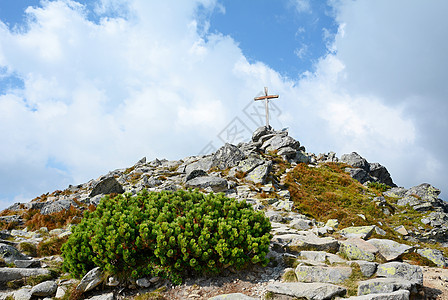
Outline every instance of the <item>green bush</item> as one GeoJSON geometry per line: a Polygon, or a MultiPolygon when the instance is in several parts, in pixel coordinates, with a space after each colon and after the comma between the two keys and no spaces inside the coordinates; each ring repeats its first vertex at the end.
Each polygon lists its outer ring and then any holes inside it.
{"type": "Polygon", "coordinates": [[[144,191],[136,196],[118,195],[112,198],[106,195],[93,213],[87,212],[80,224],[75,227],[72,234],[62,248],[64,260],[64,269],[76,277],[80,277],[95,266],[99,266],[104,271],[124,278],[128,276],[135,278],[152,275],[168,278],[175,283],[181,283],[182,277],[192,274],[218,273],[229,267],[240,269],[250,264],[267,264],[266,255],[269,249],[271,225],[263,212],[256,212],[245,201],[239,202],[234,199],[230,199],[221,194],[213,194],[205,195],[196,191],[182,191],[172,192],[166,191],[158,193],[144,191]]]}

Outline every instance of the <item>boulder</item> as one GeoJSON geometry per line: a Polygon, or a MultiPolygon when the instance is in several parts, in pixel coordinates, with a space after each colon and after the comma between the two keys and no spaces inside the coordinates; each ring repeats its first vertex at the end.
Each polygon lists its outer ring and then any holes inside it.
{"type": "Polygon", "coordinates": [[[113,292],[108,292],[110,293],[107,293],[90,297],[91,298],[87,298],[87,300],[113,300],[115,299],[114,294],[113,292]]]}
{"type": "Polygon", "coordinates": [[[296,156],[297,152],[297,150],[293,148],[288,146],[289,147],[284,147],[279,149],[277,153],[279,155],[283,157],[290,158],[292,158],[296,156]]]}
{"type": "Polygon", "coordinates": [[[240,161],[242,161],[245,157],[244,153],[237,147],[231,144],[227,143],[224,146],[217,150],[213,156],[212,161],[212,167],[216,167],[222,170],[230,168],[238,165],[240,161]]]}
{"type": "Polygon", "coordinates": [[[375,260],[378,249],[374,246],[370,244],[362,239],[358,238],[350,238],[340,242],[339,252],[346,256],[349,260],[363,260],[371,262],[375,260]]]}
{"type": "Polygon", "coordinates": [[[403,244],[398,243],[394,241],[386,239],[371,239],[367,241],[367,242],[377,248],[381,256],[388,261],[391,261],[396,260],[402,256],[404,254],[410,251],[412,251],[413,247],[403,244]]]}
{"type": "Polygon", "coordinates": [[[15,267],[20,268],[40,268],[41,266],[41,261],[39,260],[31,259],[28,259],[24,260],[14,260],[14,263],[15,267]]]}
{"type": "Polygon", "coordinates": [[[333,299],[337,296],[342,296],[346,294],[346,289],[342,287],[335,285],[327,283],[312,283],[290,282],[275,282],[267,284],[266,291],[272,293],[272,299],[294,299],[298,298],[301,299],[316,300],[333,299]]]}
{"type": "Polygon", "coordinates": [[[81,282],[77,285],[76,289],[82,293],[89,291],[93,289],[100,284],[103,280],[103,275],[99,267],[96,267],[88,272],[81,280],[81,282]]]}
{"type": "Polygon", "coordinates": [[[68,210],[72,205],[75,206],[77,205],[71,200],[57,200],[59,201],[50,202],[46,202],[44,206],[42,208],[40,212],[41,214],[46,215],[56,213],[64,210],[68,210]]]}
{"type": "Polygon", "coordinates": [[[300,265],[296,267],[295,272],[298,281],[301,282],[311,283],[315,282],[326,283],[341,283],[349,278],[353,270],[349,267],[335,267],[313,266],[304,266],[300,265]]]}
{"type": "Polygon", "coordinates": [[[384,197],[385,196],[387,196],[393,198],[401,198],[405,196],[407,191],[408,190],[402,187],[395,187],[383,192],[384,197]]]}
{"type": "Polygon", "coordinates": [[[347,264],[351,266],[354,264],[356,264],[358,265],[363,276],[368,278],[374,275],[377,269],[378,263],[374,262],[365,261],[359,260],[355,260],[353,261],[348,261],[347,264]]]}
{"type": "Polygon", "coordinates": [[[55,295],[57,290],[58,286],[55,281],[45,281],[34,286],[31,290],[31,294],[34,296],[43,297],[47,297],[55,295]]]}
{"type": "Polygon", "coordinates": [[[199,169],[195,169],[197,170],[192,170],[192,171],[186,174],[186,181],[188,181],[194,178],[199,177],[208,176],[207,172],[204,172],[206,171],[199,169]]]}
{"type": "Polygon", "coordinates": [[[262,126],[262,127],[257,128],[254,132],[252,136],[252,140],[254,143],[258,142],[260,138],[268,134],[272,134],[272,132],[273,132],[271,127],[262,126]]]}
{"type": "Polygon", "coordinates": [[[397,278],[376,278],[358,282],[358,295],[376,294],[385,293],[390,293],[399,290],[405,290],[409,291],[413,290],[414,285],[411,281],[403,279],[397,278]]]}
{"type": "Polygon", "coordinates": [[[409,195],[410,196],[406,196],[397,200],[397,205],[400,206],[407,206],[405,205],[413,206],[417,205],[421,203],[421,201],[417,198],[415,196],[409,195]]]}
{"type": "Polygon", "coordinates": [[[424,183],[417,186],[415,186],[409,189],[406,193],[406,195],[410,196],[414,196],[415,195],[422,199],[423,200],[428,200],[432,199],[437,198],[441,192],[440,190],[427,183],[424,183]]]}
{"type": "Polygon", "coordinates": [[[346,168],[345,171],[354,179],[358,181],[363,184],[364,183],[368,181],[371,181],[371,177],[369,175],[367,171],[361,168],[346,168]]]}
{"type": "Polygon", "coordinates": [[[374,178],[377,182],[385,184],[391,187],[396,187],[396,185],[393,181],[390,174],[386,168],[387,167],[385,167],[378,163],[371,163],[369,164],[369,168],[370,170],[369,175],[374,178]]]}
{"type": "Polygon", "coordinates": [[[347,164],[352,166],[354,168],[360,168],[367,172],[371,171],[370,170],[370,166],[366,159],[365,159],[355,152],[353,152],[349,154],[343,154],[341,157],[340,161],[347,164]]]}
{"type": "Polygon", "coordinates": [[[261,148],[263,150],[266,152],[271,151],[279,150],[282,148],[289,147],[298,151],[300,147],[300,143],[293,138],[289,136],[276,135],[264,142],[261,148]]]}
{"type": "Polygon", "coordinates": [[[42,275],[50,275],[50,271],[48,269],[36,268],[0,268],[0,282],[6,282],[24,278],[27,277],[42,275]]]}
{"type": "Polygon", "coordinates": [[[29,258],[27,257],[14,247],[13,246],[2,243],[0,243],[0,258],[2,258],[7,264],[12,263],[16,260],[25,260],[29,258]]]}
{"type": "Polygon", "coordinates": [[[251,297],[241,293],[233,293],[229,294],[224,294],[208,298],[208,300],[257,300],[258,298],[251,297]]]}
{"type": "Polygon", "coordinates": [[[266,179],[272,167],[272,163],[273,162],[269,161],[258,166],[246,175],[246,179],[251,181],[256,184],[261,183],[259,184],[264,184],[266,183],[266,179]]]}
{"type": "Polygon", "coordinates": [[[420,255],[428,259],[434,263],[439,267],[443,267],[444,268],[448,267],[448,258],[444,257],[443,253],[440,250],[427,248],[425,249],[418,249],[417,252],[420,255]]]}
{"type": "Polygon", "coordinates": [[[250,155],[245,159],[239,162],[238,167],[237,165],[237,170],[246,173],[248,173],[255,169],[257,167],[263,164],[265,161],[258,156],[253,154],[254,155],[250,155]]]}
{"type": "Polygon", "coordinates": [[[419,266],[411,265],[407,263],[397,262],[391,262],[387,263],[378,265],[377,274],[378,277],[396,278],[408,280],[415,284],[419,286],[423,286],[423,275],[422,268],[419,266]]]}
{"type": "Polygon", "coordinates": [[[358,238],[367,239],[371,236],[374,231],[375,227],[375,225],[370,225],[372,226],[363,226],[347,227],[339,231],[339,233],[343,236],[347,238],[358,238]]]}
{"type": "Polygon", "coordinates": [[[186,182],[186,187],[205,189],[209,188],[214,192],[223,192],[227,190],[228,188],[228,181],[222,178],[213,176],[204,176],[202,177],[196,177],[186,182]]]}
{"type": "Polygon", "coordinates": [[[188,174],[195,170],[198,170],[209,171],[212,166],[213,161],[213,157],[211,156],[207,156],[201,158],[196,161],[189,164],[185,167],[185,173],[188,174]]]}
{"type": "Polygon", "coordinates": [[[410,294],[410,292],[406,290],[398,290],[390,293],[369,294],[367,295],[349,297],[349,298],[346,299],[355,300],[409,300],[410,294]]]}
{"type": "Polygon", "coordinates": [[[124,193],[124,190],[121,184],[113,177],[107,177],[107,178],[100,180],[93,188],[89,196],[89,197],[93,197],[97,195],[115,193],[120,194],[124,193]]]}
{"type": "Polygon", "coordinates": [[[279,245],[279,247],[289,252],[296,253],[305,250],[326,251],[335,253],[339,248],[339,243],[336,239],[329,237],[321,238],[317,236],[313,233],[308,231],[301,231],[297,233],[291,233],[280,235],[274,235],[271,242],[279,245]]]}
{"type": "Polygon", "coordinates": [[[31,289],[29,288],[23,288],[14,292],[13,297],[14,300],[29,300],[32,298],[31,289]]]}

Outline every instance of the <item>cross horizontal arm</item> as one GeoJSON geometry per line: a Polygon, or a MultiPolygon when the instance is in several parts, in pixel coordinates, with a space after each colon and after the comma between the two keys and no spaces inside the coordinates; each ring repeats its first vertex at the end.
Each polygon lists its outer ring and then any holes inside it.
{"type": "Polygon", "coordinates": [[[254,100],[263,100],[268,99],[279,98],[279,95],[266,95],[268,96],[263,96],[254,98],[254,100]]]}

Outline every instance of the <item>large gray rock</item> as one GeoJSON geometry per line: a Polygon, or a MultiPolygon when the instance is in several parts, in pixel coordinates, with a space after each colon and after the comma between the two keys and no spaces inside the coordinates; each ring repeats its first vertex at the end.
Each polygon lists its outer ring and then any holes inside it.
{"type": "Polygon", "coordinates": [[[99,267],[96,267],[88,272],[81,280],[81,281],[76,288],[79,291],[83,293],[89,291],[93,289],[100,284],[103,280],[103,275],[99,267]]]}
{"type": "Polygon", "coordinates": [[[288,147],[298,150],[300,147],[300,143],[293,138],[289,136],[275,135],[270,139],[264,142],[261,148],[263,150],[267,152],[267,151],[271,151],[280,150],[281,148],[288,147]]]}
{"type": "Polygon", "coordinates": [[[246,157],[244,154],[239,148],[232,144],[226,143],[225,145],[216,151],[213,157],[212,167],[216,167],[222,170],[230,168],[235,166],[246,157]]]}
{"type": "Polygon", "coordinates": [[[32,298],[31,289],[29,288],[22,288],[22,289],[15,291],[13,295],[13,299],[16,300],[29,300],[32,298]]]}
{"type": "Polygon", "coordinates": [[[389,293],[371,294],[366,295],[349,297],[347,300],[399,300],[409,300],[410,294],[410,292],[406,290],[400,290],[389,293]]]}
{"type": "Polygon", "coordinates": [[[347,238],[356,238],[367,239],[371,236],[375,229],[375,225],[370,225],[372,226],[359,226],[347,227],[339,231],[339,233],[343,236],[347,238]]]}
{"type": "Polygon", "coordinates": [[[302,266],[300,265],[296,267],[295,272],[298,281],[301,282],[311,283],[315,282],[328,283],[341,283],[349,278],[353,270],[349,267],[335,267],[313,266],[302,266]]]}
{"type": "Polygon", "coordinates": [[[192,172],[192,171],[197,170],[209,171],[212,166],[213,162],[213,157],[211,156],[207,156],[202,158],[201,158],[194,162],[189,164],[185,167],[185,172],[187,176],[192,172]]]}
{"type": "Polygon", "coordinates": [[[410,196],[406,196],[397,200],[397,205],[400,206],[407,206],[405,205],[413,206],[418,205],[422,202],[419,199],[413,196],[409,195],[410,196]]]}
{"type": "Polygon", "coordinates": [[[345,171],[354,179],[358,181],[363,184],[364,183],[368,181],[371,181],[372,178],[369,175],[367,171],[361,168],[346,168],[345,171]]]}
{"type": "Polygon", "coordinates": [[[391,261],[396,260],[402,256],[404,254],[412,250],[413,248],[412,246],[404,245],[406,244],[401,244],[391,240],[385,239],[371,239],[366,242],[376,247],[379,251],[380,255],[388,261],[391,261]]]}
{"type": "Polygon", "coordinates": [[[36,268],[0,268],[0,282],[6,282],[24,278],[27,277],[42,275],[50,275],[50,271],[48,269],[36,268]]]}
{"type": "Polygon", "coordinates": [[[3,243],[0,243],[0,258],[2,258],[7,264],[12,263],[16,260],[23,260],[30,259],[24,255],[18,250],[14,247],[3,243]]]}
{"type": "Polygon", "coordinates": [[[353,152],[349,154],[343,154],[341,157],[341,162],[348,164],[355,168],[360,168],[368,172],[370,171],[370,166],[366,159],[362,157],[357,153],[353,152]]]}
{"type": "Polygon", "coordinates": [[[204,170],[196,169],[198,170],[193,170],[187,174],[186,175],[186,181],[188,181],[194,178],[199,177],[207,176],[208,174],[204,170]]]}
{"type": "Polygon", "coordinates": [[[332,299],[337,296],[342,296],[346,294],[346,289],[342,287],[327,283],[302,283],[298,282],[286,283],[275,282],[267,285],[266,291],[273,294],[273,299],[295,299],[320,300],[332,299]]]}
{"type": "Polygon", "coordinates": [[[89,196],[89,197],[93,197],[97,195],[115,193],[120,194],[124,193],[124,190],[121,184],[113,177],[107,177],[107,178],[100,180],[93,188],[89,196]]]}
{"type": "Polygon", "coordinates": [[[33,296],[44,297],[52,296],[56,294],[57,289],[58,285],[53,281],[46,281],[36,285],[31,289],[31,293],[33,296]]]}
{"type": "Polygon", "coordinates": [[[358,265],[363,276],[368,278],[374,275],[377,269],[378,263],[374,262],[363,261],[359,260],[355,260],[353,261],[347,261],[347,264],[351,266],[354,264],[356,264],[358,265]]]}
{"type": "Polygon", "coordinates": [[[108,292],[110,293],[107,293],[99,295],[93,296],[87,299],[88,300],[113,300],[115,299],[114,294],[113,292],[108,292]]]}
{"type": "Polygon", "coordinates": [[[257,155],[249,155],[247,158],[239,162],[238,167],[237,165],[237,170],[246,173],[248,173],[255,169],[257,167],[263,164],[265,161],[262,159],[257,155]]]}
{"type": "Polygon", "coordinates": [[[394,198],[401,198],[405,196],[407,191],[408,190],[402,187],[395,187],[383,192],[384,197],[385,196],[386,196],[394,198]]]}
{"type": "Polygon", "coordinates": [[[433,262],[434,263],[439,267],[444,267],[442,268],[448,267],[448,258],[444,257],[443,253],[440,250],[427,248],[425,249],[419,249],[418,248],[417,253],[433,262]]]}
{"type": "Polygon", "coordinates": [[[259,184],[264,184],[266,183],[266,179],[272,167],[272,161],[268,161],[263,163],[263,164],[256,167],[246,175],[246,179],[251,181],[256,184],[261,183],[259,184]]]}
{"type": "Polygon", "coordinates": [[[233,293],[229,294],[224,294],[208,298],[208,300],[257,300],[258,298],[251,297],[241,293],[233,293]]]}
{"type": "Polygon", "coordinates": [[[41,214],[46,215],[56,213],[64,210],[68,210],[72,204],[73,206],[77,205],[71,200],[57,200],[59,201],[50,202],[46,202],[44,206],[42,208],[40,212],[41,214]]]}
{"type": "Polygon", "coordinates": [[[186,187],[197,188],[205,189],[210,188],[214,192],[223,192],[227,190],[228,188],[228,184],[227,180],[224,179],[219,177],[209,176],[205,176],[201,177],[196,177],[186,182],[186,187]]]}
{"type": "Polygon", "coordinates": [[[397,278],[376,278],[358,282],[358,295],[376,294],[385,293],[390,293],[399,290],[406,290],[410,291],[413,290],[414,285],[411,281],[403,279],[397,278]]]}
{"type": "Polygon", "coordinates": [[[260,138],[269,134],[272,134],[273,132],[271,127],[262,126],[262,127],[257,128],[254,132],[252,136],[252,140],[254,143],[258,142],[260,138]]]}
{"type": "Polygon", "coordinates": [[[301,231],[296,233],[291,233],[279,235],[275,235],[272,239],[272,243],[276,244],[280,248],[288,252],[297,253],[304,250],[325,251],[334,253],[338,251],[339,247],[339,243],[336,239],[329,237],[321,238],[311,232],[307,231],[301,231]]]}
{"type": "Polygon", "coordinates": [[[423,275],[422,268],[419,266],[411,265],[407,263],[397,262],[391,262],[387,263],[378,265],[377,274],[378,277],[396,278],[408,280],[414,283],[419,286],[423,286],[423,275]]]}
{"type": "Polygon", "coordinates": [[[359,238],[350,238],[340,242],[339,252],[346,256],[349,260],[360,260],[371,261],[369,262],[375,261],[378,250],[376,247],[359,238]]]}
{"type": "Polygon", "coordinates": [[[40,260],[32,259],[28,259],[24,260],[15,260],[14,263],[15,267],[20,268],[40,268],[41,266],[41,262],[40,260]]]}
{"type": "Polygon", "coordinates": [[[440,190],[427,183],[424,183],[417,186],[410,188],[406,193],[406,195],[411,196],[415,195],[424,200],[430,200],[438,197],[441,192],[440,190]]]}
{"type": "Polygon", "coordinates": [[[369,166],[370,166],[370,170],[369,175],[373,177],[376,181],[387,185],[391,187],[396,187],[396,185],[393,181],[390,174],[386,168],[387,167],[385,167],[378,163],[370,163],[369,166]]]}

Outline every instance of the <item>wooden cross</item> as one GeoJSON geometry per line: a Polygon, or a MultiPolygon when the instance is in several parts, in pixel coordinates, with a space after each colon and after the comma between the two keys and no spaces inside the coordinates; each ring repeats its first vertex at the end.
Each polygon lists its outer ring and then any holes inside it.
{"type": "Polygon", "coordinates": [[[255,97],[254,99],[255,101],[260,100],[265,100],[266,119],[266,127],[269,128],[269,106],[268,108],[269,99],[279,98],[279,95],[268,95],[268,89],[269,88],[265,87],[264,88],[265,95],[260,97],[255,97]]]}

